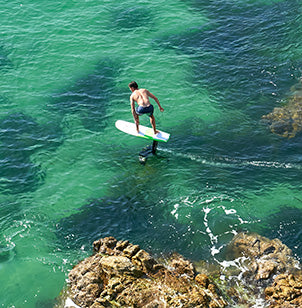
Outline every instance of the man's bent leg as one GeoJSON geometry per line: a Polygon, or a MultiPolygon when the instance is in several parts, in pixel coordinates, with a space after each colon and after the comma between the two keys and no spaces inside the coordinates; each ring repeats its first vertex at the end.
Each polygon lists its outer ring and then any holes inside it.
{"type": "Polygon", "coordinates": [[[154,116],[152,114],[150,117],[150,122],[154,131],[154,134],[157,134],[158,132],[156,129],[156,125],[154,116]]]}
{"type": "Polygon", "coordinates": [[[136,126],[137,133],[139,133],[139,117],[136,113],[134,114],[133,115],[136,126]]]}

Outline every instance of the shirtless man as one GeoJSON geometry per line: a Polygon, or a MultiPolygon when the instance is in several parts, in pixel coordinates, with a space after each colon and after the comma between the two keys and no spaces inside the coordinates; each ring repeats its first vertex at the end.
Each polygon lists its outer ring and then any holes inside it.
{"type": "Polygon", "coordinates": [[[156,101],[161,112],[165,111],[164,110],[161,106],[156,96],[155,96],[147,90],[145,89],[138,89],[138,85],[135,81],[131,81],[128,86],[132,93],[130,97],[131,109],[134,119],[136,126],[137,131],[139,134],[139,116],[145,114],[147,114],[150,118],[150,122],[154,131],[154,134],[157,134],[155,119],[153,115],[154,109],[153,105],[150,103],[149,98],[150,97],[156,101]],[[135,108],[135,102],[137,102],[138,106],[139,107],[135,108]]]}

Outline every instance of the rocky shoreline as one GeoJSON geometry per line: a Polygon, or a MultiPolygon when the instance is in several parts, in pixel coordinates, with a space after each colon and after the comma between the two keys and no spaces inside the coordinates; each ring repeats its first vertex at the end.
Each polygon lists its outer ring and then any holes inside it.
{"type": "Polygon", "coordinates": [[[302,275],[300,263],[293,256],[291,250],[278,239],[271,240],[256,234],[240,233],[235,236],[226,249],[227,261],[220,264],[209,264],[204,261],[193,263],[177,253],[158,261],[138,246],[126,241],[119,241],[113,237],[103,238],[93,243],[93,255],[80,262],[70,271],[68,288],[55,307],[75,308],[134,307],[158,308],[165,307],[208,307],[212,308],[229,307],[282,307],[302,307],[302,275]]]}
{"type": "Polygon", "coordinates": [[[299,82],[290,89],[291,94],[284,105],[280,107],[275,107],[273,111],[266,115],[262,116],[262,119],[267,122],[272,132],[282,137],[288,138],[292,138],[302,131],[302,77],[299,82]]]}

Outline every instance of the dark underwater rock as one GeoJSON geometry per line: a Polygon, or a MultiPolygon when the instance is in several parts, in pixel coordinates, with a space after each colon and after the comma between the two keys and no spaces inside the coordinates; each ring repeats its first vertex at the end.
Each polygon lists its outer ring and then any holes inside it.
{"type": "Polygon", "coordinates": [[[12,62],[9,58],[9,53],[6,48],[3,47],[5,46],[0,45],[0,70],[4,70],[9,69],[13,67],[13,63],[12,62]]]}
{"type": "Polygon", "coordinates": [[[134,7],[127,7],[126,9],[122,9],[122,11],[119,7],[113,15],[113,19],[114,27],[115,27],[119,30],[123,30],[127,31],[138,28],[143,27],[149,28],[151,22],[153,18],[150,8],[146,8],[141,6],[138,6],[134,7]]]}
{"type": "Polygon", "coordinates": [[[77,114],[85,128],[94,131],[102,131],[107,125],[107,121],[108,117],[107,112],[107,108],[114,97],[118,97],[121,93],[116,89],[115,82],[115,78],[120,67],[116,67],[118,66],[110,60],[104,60],[99,62],[92,73],[79,79],[72,85],[53,95],[51,103],[48,107],[53,111],[61,114],[64,116],[67,114],[77,114]]]}
{"type": "Polygon", "coordinates": [[[62,131],[59,126],[53,123],[49,123],[44,125],[39,124],[31,117],[22,113],[14,113],[0,119],[0,172],[1,176],[0,185],[0,191],[7,194],[34,191],[40,185],[44,178],[44,174],[38,165],[34,164],[31,159],[31,155],[41,149],[52,150],[56,149],[62,142],[62,131]]]}

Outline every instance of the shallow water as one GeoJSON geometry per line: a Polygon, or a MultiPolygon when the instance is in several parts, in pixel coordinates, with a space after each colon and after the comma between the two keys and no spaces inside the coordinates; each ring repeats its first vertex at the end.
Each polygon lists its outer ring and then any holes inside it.
{"type": "MultiPolygon", "coordinates": [[[[191,259],[224,260],[223,246],[240,230],[254,231],[270,237],[278,237],[291,248],[298,258],[302,257],[301,236],[302,199],[301,194],[302,162],[302,134],[288,140],[272,134],[261,118],[275,107],[282,106],[291,94],[290,89],[301,76],[302,11],[300,1],[263,0],[215,1],[190,0],[176,1],[87,1],[58,3],[40,0],[33,2],[8,1],[1,5],[0,74],[1,85],[0,102],[0,307],[49,307],[64,285],[69,269],[79,260],[90,254],[92,242],[100,237],[111,235],[119,239],[128,239],[154,254],[176,250],[191,259]],[[127,84],[135,79],[141,87],[146,87],[158,97],[166,112],[155,111],[158,128],[171,133],[170,142],[159,145],[158,156],[149,158],[146,165],[138,163],[138,153],[149,142],[118,132],[114,126],[116,119],[132,121],[127,84]]],[[[142,124],[149,125],[147,117],[141,119],[142,124]]]]}

